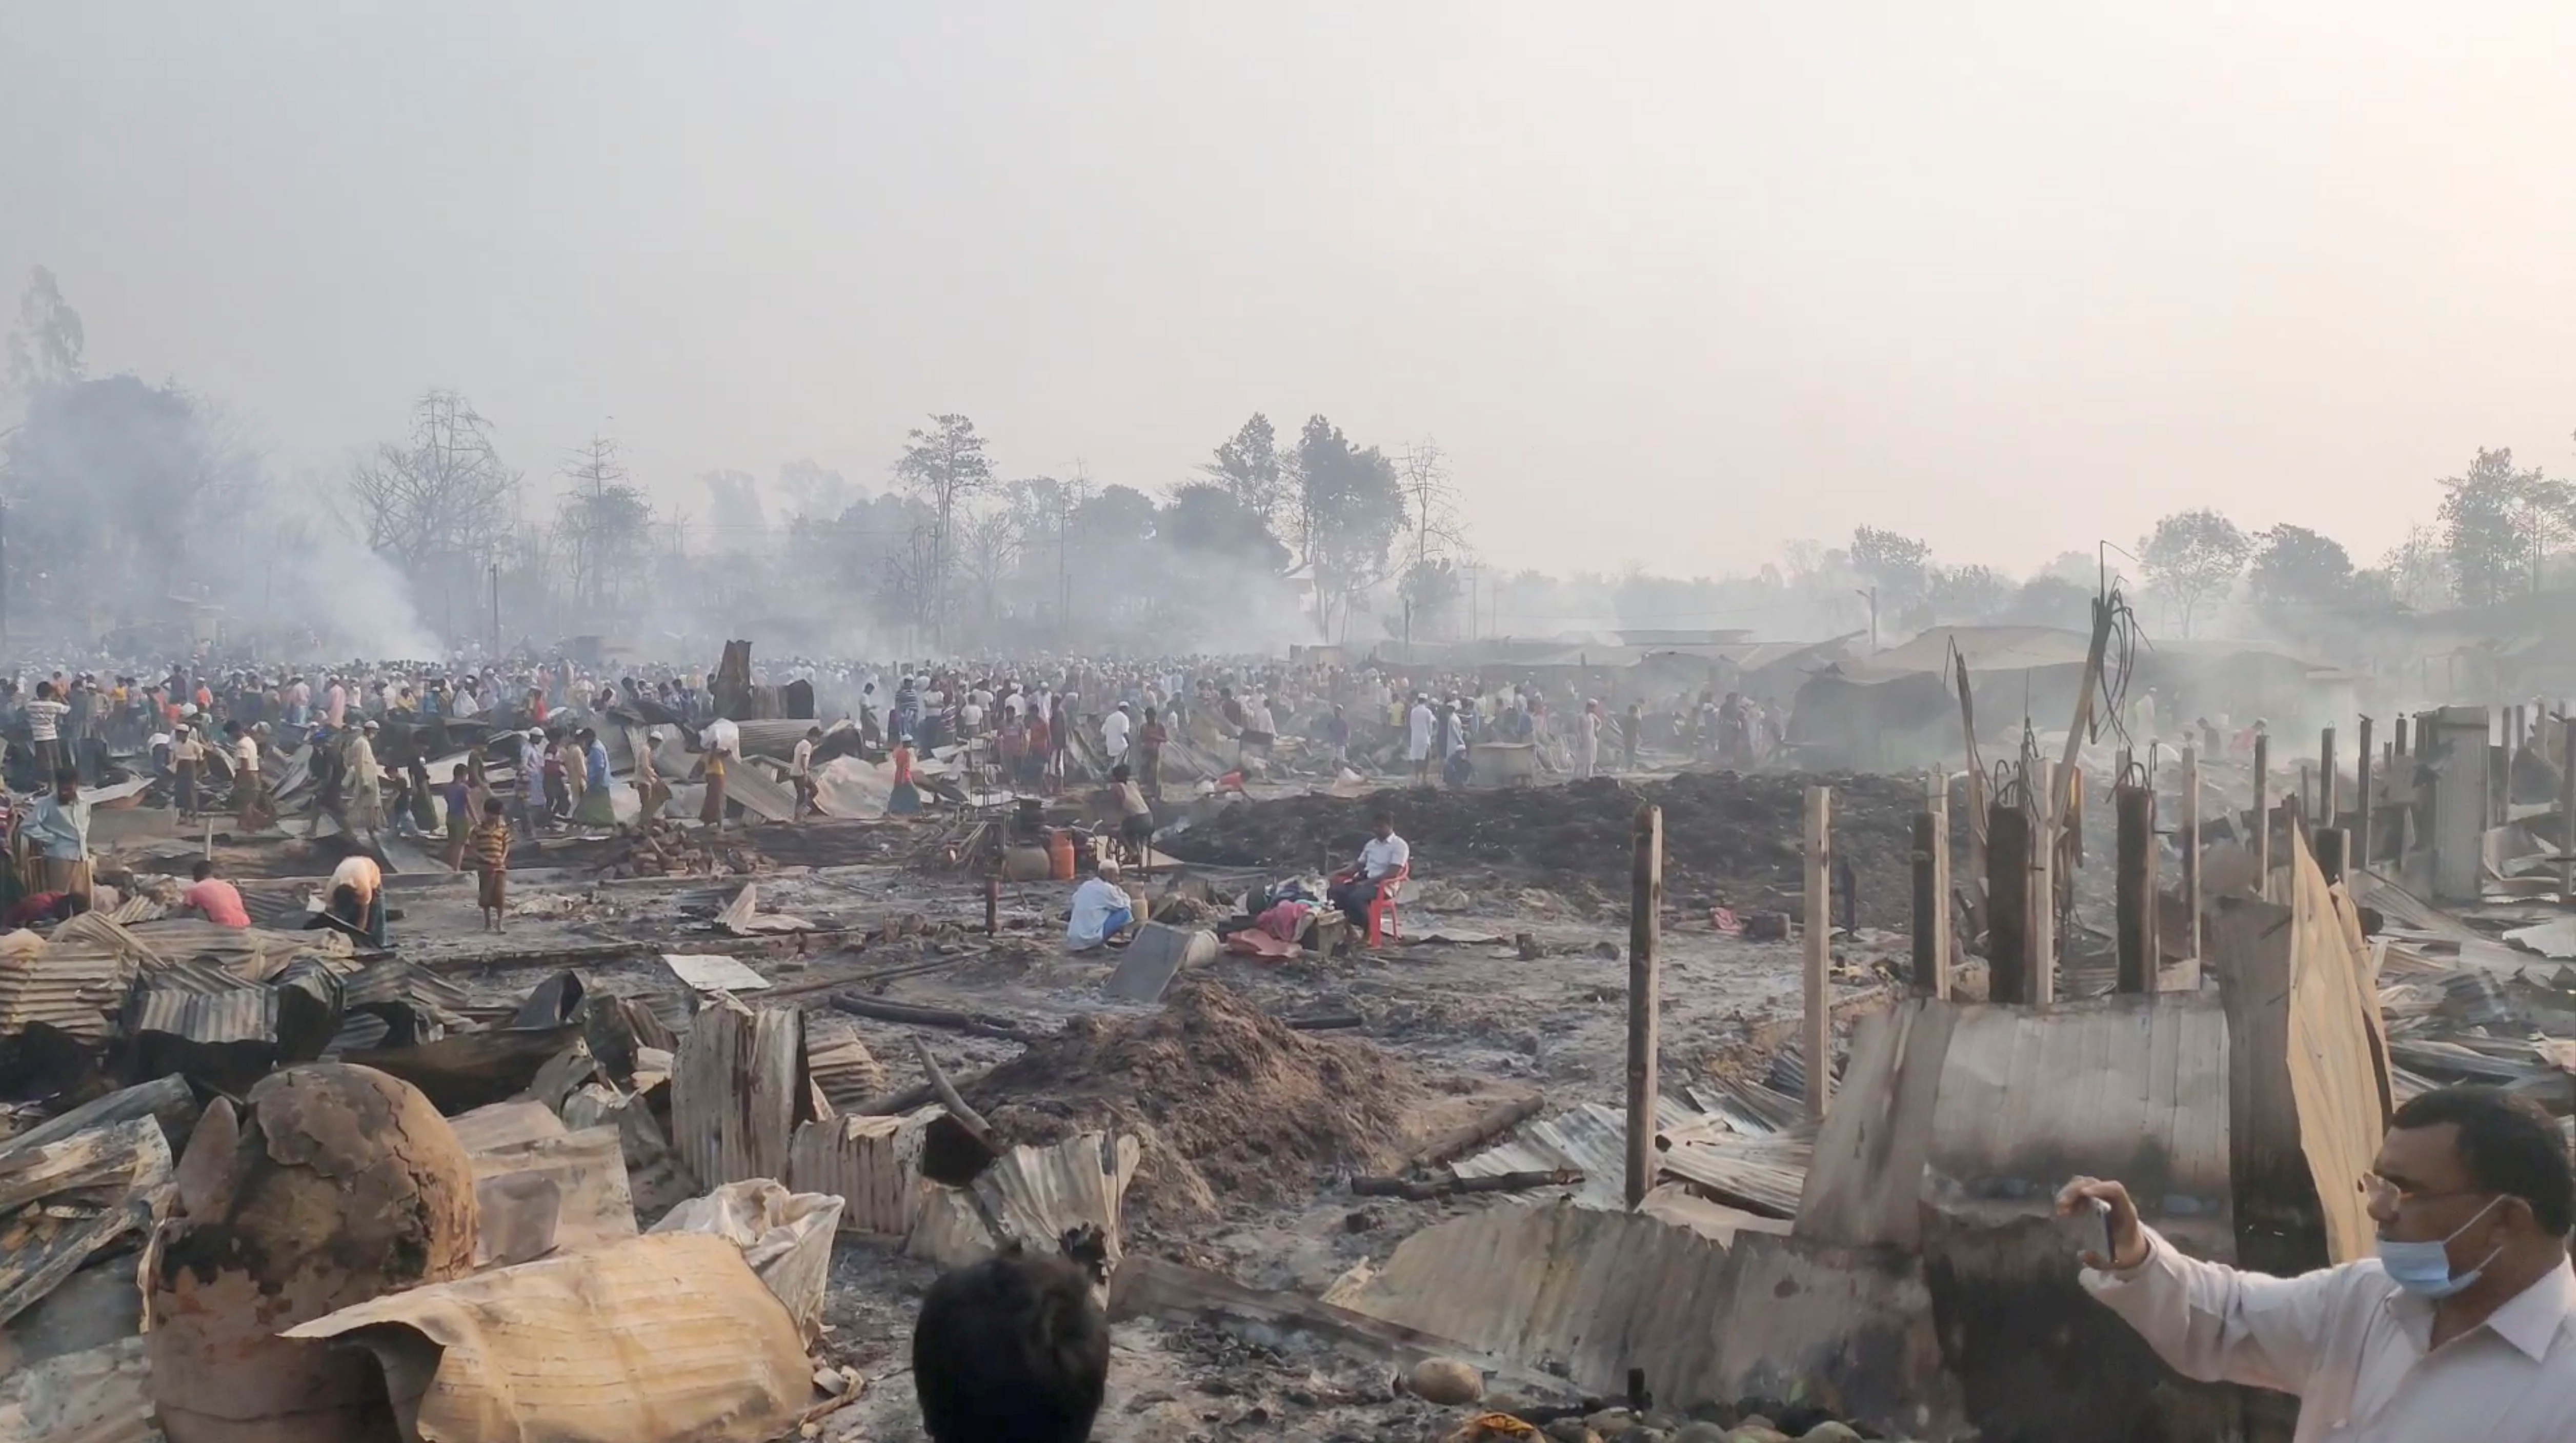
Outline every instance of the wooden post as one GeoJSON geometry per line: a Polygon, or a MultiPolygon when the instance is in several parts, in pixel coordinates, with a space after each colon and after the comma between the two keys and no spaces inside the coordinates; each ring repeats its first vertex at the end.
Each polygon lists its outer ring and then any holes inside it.
{"type": "Polygon", "coordinates": [[[2116,839],[2115,876],[2117,990],[2125,995],[2155,991],[2158,971],[2155,806],[2155,794],[2150,786],[2124,784],[2115,788],[2116,839]]]}
{"type": "Polygon", "coordinates": [[[1663,851],[1660,807],[1650,804],[1641,806],[1635,814],[1631,909],[1627,1101],[1626,1198],[1629,1209],[1638,1207],[1653,1184],[1656,1170],[1659,980],[1657,957],[1663,892],[1662,873],[1663,851]]]}
{"type": "Polygon", "coordinates": [[[1987,831],[1987,925],[1990,1002],[2024,1004],[2030,1001],[2028,939],[2032,833],[2028,810],[1999,802],[1990,806],[1987,831]]]}
{"type": "Polygon", "coordinates": [[[2563,768],[2560,800],[2562,905],[2576,906],[2576,715],[2570,715],[2563,723],[2566,763],[2563,768]]]}
{"type": "Polygon", "coordinates": [[[2312,851],[2324,880],[2330,884],[2345,880],[2347,834],[2342,828],[2320,827],[2313,832],[2312,851]]]}
{"type": "Polygon", "coordinates": [[[2317,815],[2318,826],[2328,828],[2339,828],[2338,764],[2335,727],[2325,727],[2322,732],[2319,771],[2319,809],[2317,815]]]}
{"type": "Polygon", "coordinates": [[[2181,891],[2186,913],[2186,953],[2193,958],[2201,958],[2200,837],[2199,799],[2200,795],[2199,758],[2195,748],[2185,747],[2182,752],[2181,769],[2182,779],[2178,825],[2181,865],[2181,891]]]}
{"type": "Polygon", "coordinates": [[[2403,757],[2409,755],[2409,717],[2401,711],[2394,720],[2391,746],[2394,756],[2403,757]]]}
{"type": "Polygon", "coordinates": [[[2029,1002],[2044,1006],[2054,1001],[2056,866],[2062,798],[2057,764],[2043,761],[2035,763],[2041,786],[2031,794],[2035,811],[2030,849],[2030,915],[2028,953],[2029,1002]]]}
{"type": "Polygon", "coordinates": [[[2252,789],[2253,793],[2252,812],[2254,827],[2252,850],[2258,878],[2258,895],[2271,901],[2271,802],[2268,796],[2268,735],[2258,731],[2254,739],[2252,789]]]}
{"type": "Polygon", "coordinates": [[[988,937],[998,936],[998,916],[1001,887],[1000,877],[996,875],[985,878],[985,930],[988,937]]]}
{"type": "Polygon", "coordinates": [[[1825,1116],[1831,1083],[1830,903],[1831,855],[1831,787],[1812,785],[1807,788],[1805,808],[1804,983],[1803,1054],[1807,1116],[1814,1120],[1825,1116]]]}
{"type": "Polygon", "coordinates": [[[2356,762],[2355,824],[2349,850],[2349,863],[2354,870],[2366,870],[2371,863],[2373,847],[2373,784],[2374,778],[2373,719],[2366,716],[2360,718],[2356,762]]]}
{"type": "Polygon", "coordinates": [[[1940,998],[1950,996],[1950,936],[1949,837],[1946,778],[1936,771],[1927,786],[1926,808],[1915,816],[1913,826],[1913,987],[1918,993],[1940,998]]]}

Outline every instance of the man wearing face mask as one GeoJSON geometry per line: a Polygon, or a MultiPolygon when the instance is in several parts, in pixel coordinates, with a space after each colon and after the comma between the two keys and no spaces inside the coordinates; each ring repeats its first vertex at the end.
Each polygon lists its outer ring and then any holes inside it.
{"type": "Polygon", "coordinates": [[[2060,1213],[2105,1211],[2111,1257],[2089,1252],[2080,1282],[2186,1377],[2294,1392],[2302,1400],[2294,1442],[2380,1443],[2469,1436],[2487,1443],[2553,1443],[2576,1438],[2576,1271],[2571,1271],[2567,1240],[2576,1193],[2564,1137],[2541,1109],[2493,1089],[2461,1087],[2424,1093],[2397,1109],[2372,1171],[2358,1181],[2379,1232],[2376,1258],[2280,1279],[2186,1258],[2142,1222],[2123,1184],[2078,1177],[2057,1198],[2060,1213]]]}

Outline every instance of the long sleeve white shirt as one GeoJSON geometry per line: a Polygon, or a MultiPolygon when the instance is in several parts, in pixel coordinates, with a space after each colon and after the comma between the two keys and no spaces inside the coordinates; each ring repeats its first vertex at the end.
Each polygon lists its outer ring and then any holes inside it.
{"type": "Polygon", "coordinates": [[[2415,1443],[2458,1436],[2486,1443],[2559,1443],[2576,1438],[2576,1273],[2564,1262],[2468,1332],[2434,1351],[2429,1345],[2435,1305],[2398,1289],[2374,1259],[2282,1279],[2187,1258],[2149,1229],[2149,1258],[2126,1274],[2084,1270],[2081,1285],[2126,1321],[2177,1372],[2200,1381],[2223,1381],[2293,1393],[2302,1400],[2294,1443],[2415,1443]]]}

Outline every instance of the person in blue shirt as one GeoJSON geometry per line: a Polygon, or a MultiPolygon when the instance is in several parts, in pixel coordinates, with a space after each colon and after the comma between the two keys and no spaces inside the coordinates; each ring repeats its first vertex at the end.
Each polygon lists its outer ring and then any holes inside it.
{"type": "Polygon", "coordinates": [[[81,797],[81,775],[76,768],[67,767],[56,770],[54,792],[38,800],[30,810],[25,829],[41,871],[41,884],[36,890],[76,895],[86,900],[91,894],[91,868],[88,838],[91,804],[81,797]]]}
{"type": "Polygon", "coordinates": [[[584,791],[575,815],[575,823],[586,828],[608,828],[617,825],[611,795],[612,782],[608,752],[593,728],[583,728],[575,734],[582,751],[584,776],[584,791]]]}

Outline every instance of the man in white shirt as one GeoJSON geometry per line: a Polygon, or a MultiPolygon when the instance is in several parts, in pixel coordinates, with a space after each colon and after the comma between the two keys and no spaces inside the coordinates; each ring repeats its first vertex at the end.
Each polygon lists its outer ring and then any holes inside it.
{"type": "Polygon", "coordinates": [[[1386,888],[1409,871],[1409,844],[1396,833],[1392,813],[1380,811],[1374,819],[1374,837],[1361,848],[1358,864],[1343,878],[1329,884],[1326,900],[1342,909],[1356,927],[1365,927],[1369,907],[1386,888]]]}
{"type": "Polygon", "coordinates": [[[1078,886],[1071,901],[1066,936],[1068,950],[1078,952],[1094,950],[1135,923],[1131,900],[1118,882],[1120,871],[1117,862],[1102,860],[1095,865],[1094,874],[1078,886]]]}
{"type": "Polygon", "coordinates": [[[1133,723],[1132,709],[1127,703],[1122,703],[1102,720],[1102,735],[1107,758],[1113,767],[1125,762],[1133,723]]]}
{"type": "Polygon", "coordinates": [[[794,792],[791,820],[799,820],[809,810],[819,814],[817,791],[812,775],[812,761],[815,745],[824,735],[820,726],[812,726],[794,745],[791,756],[790,774],[794,792]]]}
{"type": "Polygon", "coordinates": [[[1414,767],[1416,784],[1428,786],[1430,782],[1436,716],[1423,694],[1417,692],[1409,717],[1407,757],[1414,767]]]}
{"type": "Polygon", "coordinates": [[[2566,1251],[2576,1194],[2563,1135],[2538,1107],[2489,1088],[2446,1088],[2419,1095],[2397,1109],[2372,1170],[2359,1181],[2379,1232],[2378,1257],[2283,1279],[2186,1258],[2142,1222],[2123,1184],[2078,1177],[2057,1198],[2060,1213],[2105,1208],[2110,1257],[2088,1253],[2081,1285],[2120,1316],[2173,1368],[2187,1377],[2293,1392],[2302,1400],[2294,1443],[2403,1443],[2468,1436],[2486,1443],[2551,1443],[2576,1438],[2576,1276],[2566,1251]]]}

